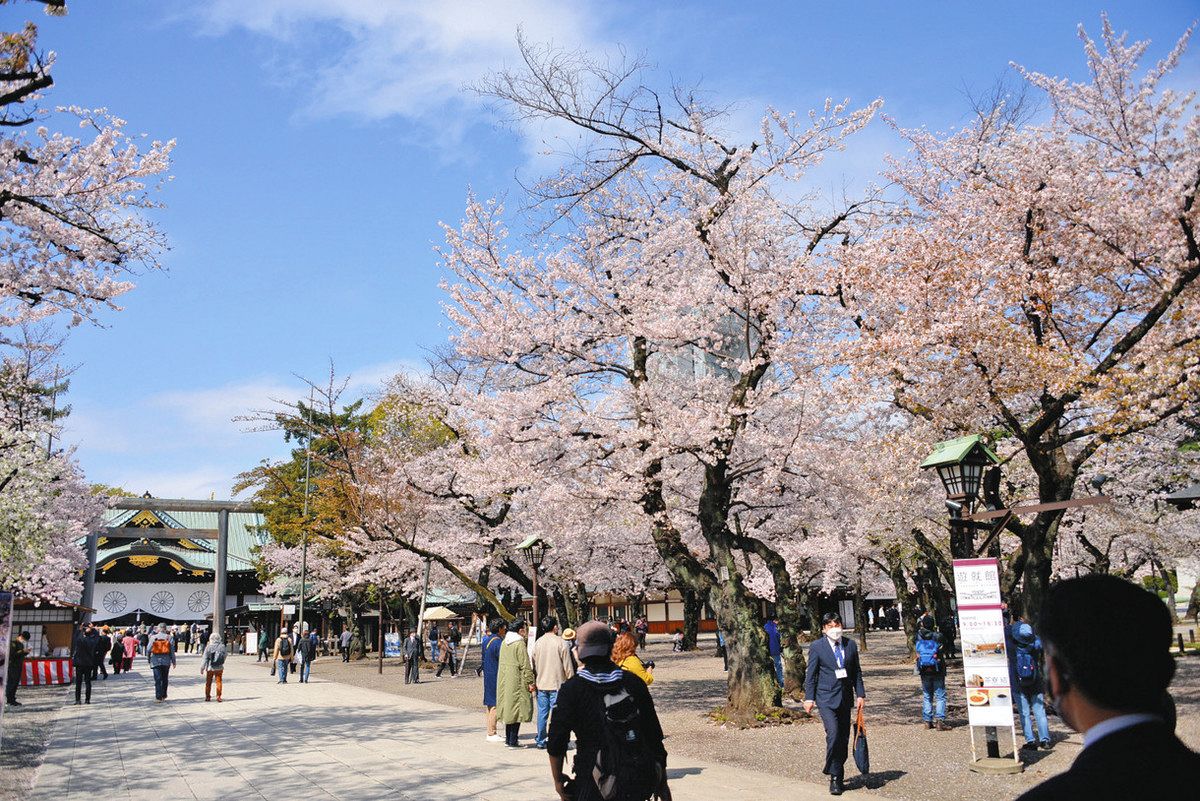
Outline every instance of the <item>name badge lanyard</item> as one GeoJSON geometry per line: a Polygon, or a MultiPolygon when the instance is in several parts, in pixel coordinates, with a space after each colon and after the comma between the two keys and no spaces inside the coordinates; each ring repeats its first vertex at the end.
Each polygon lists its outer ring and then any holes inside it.
{"type": "Polygon", "coordinates": [[[845,668],[844,653],[840,643],[834,645],[834,653],[837,666],[835,673],[836,679],[843,679],[848,678],[848,674],[845,668]]]}

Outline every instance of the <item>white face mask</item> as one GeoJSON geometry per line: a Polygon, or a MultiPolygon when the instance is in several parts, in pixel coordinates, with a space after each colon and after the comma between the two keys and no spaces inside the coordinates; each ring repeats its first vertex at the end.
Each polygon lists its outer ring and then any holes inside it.
{"type": "Polygon", "coordinates": [[[840,639],[843,631],[842,628],[836,626],[825,630],[825,635],[832,641],[836,641],[840,639]]]}

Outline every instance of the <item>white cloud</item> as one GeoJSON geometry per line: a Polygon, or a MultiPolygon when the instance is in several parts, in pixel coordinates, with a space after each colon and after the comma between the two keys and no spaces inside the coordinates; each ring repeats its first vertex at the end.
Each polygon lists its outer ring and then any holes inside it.
{"type": "Polygon", "coordinates": [[[528,0],[500,3],[472,0],[450,3],[362,0],[218,0],[199,11],[204,31],[217,35],[240,28],[279,42],[284,63],[276,77],[305,88],[312,100],[303,111],[314,116],[345,115],[374,121],[398,115],[422,124],[433,135],[455,141],[483,115],[484,103],[462,88],[517,60],[516,35],[520,27],[531,41],[596,50],[597,11],[591,4],[528,0]]]}
{"type": "MultiPolygon", "coordinates": [[[[253,425],[234,418],[275,407],[277,401],[291,401],[308,394],[303,380],[293,376],[258,376],[214,386],[162,392],[126,404],[106,406],[80,400],[64,423],[64,443],[73,447],[90,481],[123,487],[137,493],[148,491],[159,497],[207,498],[213,494],[227,498],[236,475],[266,458],[279,458],[287,453],[287,446],[277,432],[252,432],[253,425]]],[[[425,367],[407,359],[366,365],[340,374],[349,378],[345,398],[371,397],[396,373],[421,374],[425,367]]]]}

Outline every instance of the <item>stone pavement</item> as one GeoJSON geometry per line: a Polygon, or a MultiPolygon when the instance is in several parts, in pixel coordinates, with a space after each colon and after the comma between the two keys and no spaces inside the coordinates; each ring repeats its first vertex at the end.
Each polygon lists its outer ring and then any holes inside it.
{"type": "MultiPolygon", "coordinates": [[[[346,801],[381,799],[511,801],[554,800],[546,755],[532,747],[533,724],[524,725],[522,740],[531,747],[517,751],[484,741],[483,715],[314,678],[310,684],[277,684],[264,664],[243,656],[228,658],[224,703],[204,703],[198,656],[181,654],[170,681],[169,701],[154,703],[152,676],[143,658],[132,673],[94,683],[92,705],[68,706],[59,714],[32,799],[46,801],[74,798],[135,799],[340,799],[346,801]]],[[[693,760],[672,759],[669,769],[674,797],[680,801],[728,801],[771,798],[775,801],[808,801],[829,797],[825,787],[693,760]]]]}

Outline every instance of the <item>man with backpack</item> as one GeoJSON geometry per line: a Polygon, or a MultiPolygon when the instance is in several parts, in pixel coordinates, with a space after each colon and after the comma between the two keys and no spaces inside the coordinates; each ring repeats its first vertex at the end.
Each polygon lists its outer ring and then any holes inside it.
{"type": "Polygon", "coordinates": [[[590,620],[576,631],[577,650],[582,666],[578,674],[562,683],[552,715],[547,747],[555,789],[561,801],[599,801],[604,798],[643,801],[654,798],[670,801],[671,797],[666,775],[666,753],[663,743],[663,733],[648,689],[640,678],[617,667],[610,658],[614,637],[605,624],[590,620]],[[563,774],[565,756],[572,731],[576,739],[573,780],[563,774]]]}
{"type": "Polygon", "coordinates": [[[149,664],[154,674],[156,703],[165,701],[167,697],[169,670],[176,666],[176,659],[172,636],[167,631],[166,623],[159,623],[153,635],[147,635],[147,642],[146,646],[149,664]]]}
{"type": "Polygon", "coordinates": [[[927,616],[921,618],[915,641],[916,663],[916,671],[921,681],[923,696],[922,716],[926,728],[944,731],[951,729],[945,722],[946,706],[946,666],[941,635],[935,631],[933,618],[927,616]]]}
{"type": "Polygon", "coordinates": [[[1043,650],[1041,642],[1029,624],[1019,620],[1011,626],[1010,677],[1013,692],[1019,704],[1019,710],[1025,742],[1021,750],[1036,750],[1039,744],[1044,750],[1051,747],[1044,698],[1044,679],[1042,669],[1043,650]],[[1036,722],[1038,738],[1034,738],[1034,722],[1036,722]]]}
{"type": "Polygon", "coordinates": [[[286,629],[280,633],[275,642],[272,658],[277,674],[278,683],[287,683],[287,676],[294,652],[292,641],[286,629]]]}

